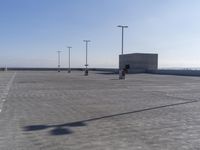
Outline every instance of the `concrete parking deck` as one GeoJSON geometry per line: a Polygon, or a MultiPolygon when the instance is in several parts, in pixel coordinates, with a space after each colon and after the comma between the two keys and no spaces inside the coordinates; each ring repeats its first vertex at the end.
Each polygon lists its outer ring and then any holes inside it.
{"type": "Polygon", "coordinates": [[[20,71],[16,72],[0,72],[0,110],[0,150],[200,150],[200,77],[173,76],[142,74],[128,75],[126,80],[118,80],[118,75],[95,72],[90,72],[88,77],[83,76],[83,72],[74,71],[70,75],[66,72],[57,73],[57,72],[20,71]]]}

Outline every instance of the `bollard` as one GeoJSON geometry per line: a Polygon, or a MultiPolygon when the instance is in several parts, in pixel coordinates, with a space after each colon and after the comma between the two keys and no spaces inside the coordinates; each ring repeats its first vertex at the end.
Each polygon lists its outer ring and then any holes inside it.
{"type": "Polygon", "coordinates": [[[125,70],[124,69],[122,70],[123,69],[119,70],[119,78],[120,80],[124,80],[125,78],[125,70]]]}
{"type": "Polygon", "coordinates": [[[84,75],[87,76],[88,76],[88,70],[86,68],[84,75]]]}

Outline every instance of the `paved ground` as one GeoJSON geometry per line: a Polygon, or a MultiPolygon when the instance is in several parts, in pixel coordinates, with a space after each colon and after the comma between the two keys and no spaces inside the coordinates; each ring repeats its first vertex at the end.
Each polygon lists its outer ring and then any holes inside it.
{"type": "Polygon", "coordinates": [[[127,80],[123,81],[117,80],[118,75],[100,74],[96,72],[90,73],[89,77],[85,77],[82,72],[71,72],[73,74],[52,72],[0,72],[0,150],[200,150],[200,77],[189,77],[139,74],[127,76],[127,80]]]}

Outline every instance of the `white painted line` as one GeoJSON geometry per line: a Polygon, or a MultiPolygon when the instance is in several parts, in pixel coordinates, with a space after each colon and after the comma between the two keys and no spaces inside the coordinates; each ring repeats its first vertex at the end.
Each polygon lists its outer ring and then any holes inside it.
{"type": "Polygon", "coordinates": [[[4,90],[3,95],[0,100],[2,99],[2,103],[0,103],[0,112],[2,112],[3,106],[4,101],[5,102],[9,92],[11,86],[15,78],[16,74],[16,72],[15,72],[12,77],[9,81],[7,85],[6,84],[6,89],[4,90]]]}

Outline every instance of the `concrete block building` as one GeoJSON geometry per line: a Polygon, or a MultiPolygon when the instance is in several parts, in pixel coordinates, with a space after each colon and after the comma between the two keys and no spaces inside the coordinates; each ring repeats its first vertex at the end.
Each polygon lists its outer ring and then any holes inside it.
{"type": "Polygon", "coordinates": [[[124,69],[125,67],[128,71],[128,73],[144,73],[149,71],[153,72],[151,71],[157,70],[158,66],[158,54],[146,53],[134,53],[130,54],[127,54],[119,55],[119,69],[124,69]]]}

